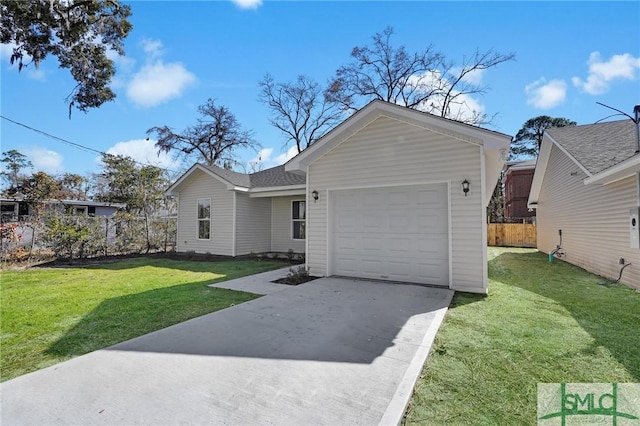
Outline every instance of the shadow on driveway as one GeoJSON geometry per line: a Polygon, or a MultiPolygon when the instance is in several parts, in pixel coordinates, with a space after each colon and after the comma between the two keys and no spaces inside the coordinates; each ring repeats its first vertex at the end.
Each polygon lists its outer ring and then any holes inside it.
{"type": "MultiPolygon", "coordinates": [[[[106,348],[108,350],[242,357],[360,363],[368,364],[385,353],[402,360],[410,360],[416,346],[420,345],[425,332],[430,325],[429,317],[437,310],[448,307],[452,291],[418,286],[340,279],[323,279],[314,281],[200,317],[106,348]]],[[[95,321],[103,316],[101,311],[114,312],[108,306],[128,303],[127,298],[146,298],[152,302],[157,295],[147,294],[170,290],[162,289],[104,302],[67,334],[72,335],[89,332],[95,321]]],[[[51,347],[50,351],[59,354],[67,349],[66,336],[51,347]]],[[[149,306],[148,310],[140,311],[137,315],[163,315],[149,306]]]]}

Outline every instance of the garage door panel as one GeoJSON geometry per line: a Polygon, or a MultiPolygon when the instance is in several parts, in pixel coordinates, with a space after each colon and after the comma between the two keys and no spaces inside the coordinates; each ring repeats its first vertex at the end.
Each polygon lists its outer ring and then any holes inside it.
{"type": "Polygon", "coordinates": [[[440,185],[336,191],[332,195],[332,213],[334,220],[331,232],[332,273],[339,275],[443,285],[448,285],[448,204],[447,185],[440,185]]]}

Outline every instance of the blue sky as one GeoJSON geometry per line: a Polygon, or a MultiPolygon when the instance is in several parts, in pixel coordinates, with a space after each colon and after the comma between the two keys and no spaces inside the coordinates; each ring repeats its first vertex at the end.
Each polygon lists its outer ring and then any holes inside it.
{"type": "MultiPolygon", "coordinates": [[[[516,54],[516,61],[505,63],[478,76],[491,90],[483,96],[469,100],[490,114],[499,114],[490,128],[514,136],[526,120],[541,114],[569,118],[585,125],[615,113],[596,104],[601,102],[632,114],[634,104],[640,104],[640,2],[410,2],[274,1],[245,0],[239,1],[131,1],[133,29],[125,42],[126,57],[115,58],[118,70],[113,85],[117,99],[85,114],[75,110],[69,120],[65,99],[75,83],[68,72],[57,68],[57,59],[49,56],[37,70],[30,67],[20,73],[8,63],[8,45],[1,49],[1,115],[64,139],[100,151],[133,156],[136,160],[178,169],[169,156],[158,158],[152,140],[146,141],[146,129],[167,124],[178,132],[197,121],[197,107],[211,98],[230,109],[244,127],[253,130],[255,138],[263,147],[264,167],[274,166],[288,158],[283,136],[268,123],[269,109],[258,101],[258,81],[268,72],[278,81],[289,81],[304,73],[324,85],[339,66],[349,62],[352,47],[370,44],[372,35],[391,25],[395,30],[393,45],[405,45],[409,51],[420,50],[430,44],[459,64],[463,56],[490,49],[516,54]]],[[[36,168],[51,173],[70,172],[84,174],[100,169],[95,153],[81,150],[1,119],[1,151],[15,149],[27,155],[36,168]]],[[[240,158],[247,163],[257,156],[254,152],[240,152],[240,158]]]]}

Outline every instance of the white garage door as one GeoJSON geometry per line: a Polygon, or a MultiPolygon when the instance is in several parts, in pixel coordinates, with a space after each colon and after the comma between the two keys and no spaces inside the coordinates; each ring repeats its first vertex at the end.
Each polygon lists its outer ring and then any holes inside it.
{"type": "Polygon", "coordinates": [[[357,277],[448,286],[449,281],[448,236],[448,201],[446,184],[333,191],[331,195],[332,208],[331,251],[331,268],[334,275],[357,277]]]}

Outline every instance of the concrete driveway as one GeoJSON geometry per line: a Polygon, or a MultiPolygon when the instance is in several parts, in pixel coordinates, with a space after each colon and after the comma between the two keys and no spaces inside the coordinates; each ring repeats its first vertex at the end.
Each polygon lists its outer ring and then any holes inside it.
{"type": "MultiPolygon", "coordinates": [[[[267,285],[270,294],[255,300],[182,323],[0,384],[2,425],[105,424],[198,424],[287,425],[398,424],[453,293],[446,289],[335,278],[323,278],[296,287],[267,285]]],[[[246,285],[254,277],[236,282],[246,285]]]]}

